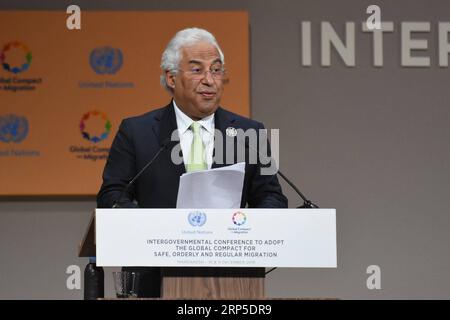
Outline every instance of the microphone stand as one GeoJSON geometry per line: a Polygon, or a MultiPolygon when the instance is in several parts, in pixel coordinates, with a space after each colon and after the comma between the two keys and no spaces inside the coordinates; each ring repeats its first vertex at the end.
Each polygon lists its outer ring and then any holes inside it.
{"type": "Polygon", "coordinates": [[[276,172],[290,185],[303,200],[304,201],[303,205],[296,207],[299,208],[319,208],[319,206],[314,203],[306,198],[292,182],[279,170],[276,172]]]}
{"type": "MultiPolygon", "coordinates": [[[[296,207],[299,208],[318,208],[320,207],[305,197],[295,185],[278,169],[277,174],[281,176],[289,185],[303,200],[304,201],[303,205],[296,207]]],[[[249,145],[248,141],[245,141],[245,147],[252,150],[260,157],[260,154],[258,150],[256,150],[249,145]]],[[[278,268],[277,267],[273,267],[264,274],[266,275],[278,268]]]]}
{"type": "Polygon", "coordinates": [[[160,149],[157,152],[149,162],[133,177],[131,181],[129,181],[127,185],[123,191],[121,193],[118,200],[116,201],[112,207],[113,208],[121,208],[120,202],[129,189],[140,176],[149,166],[153,164],[153,163],[159,156],[162,151],[167,148],[168,144],[169,144],[170,140],[169,138],[166,138],[161,145],[160,149]]]}

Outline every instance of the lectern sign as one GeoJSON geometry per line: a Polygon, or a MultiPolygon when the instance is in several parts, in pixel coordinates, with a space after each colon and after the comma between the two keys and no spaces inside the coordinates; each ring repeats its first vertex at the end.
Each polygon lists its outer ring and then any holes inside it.
{"type": "Polygon", "coordinates": [[[336,257],[336,215],[334,209],[242,209],[96,209],[96,227],[97,265],[104,266],[168,266],[265,267],[315,267],[332,268],[337,266],[336,257]]]}

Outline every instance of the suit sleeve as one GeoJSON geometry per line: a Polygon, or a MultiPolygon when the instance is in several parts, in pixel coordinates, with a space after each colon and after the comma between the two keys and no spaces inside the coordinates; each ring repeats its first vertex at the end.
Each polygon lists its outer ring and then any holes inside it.
{"type": "Polygon", "coordinates": [[[103,173],[103,183],[97,195],[97,207],[102,208],[111,208],[117,201],[123,207],[137,207],[137,204],[134,200],[134,190],[132,186],[125,195],[121,197],[123,190],[127,187],[128,183],[136,174],[136,161],[135,150],[132,139],[131,128],[129,128],[127,120],[124,120],[120,125],[119,129],[112,143],[110,151],[103,173]]]}
{"type": "MultiPolygon", "coordinates": [[[[250,187],[248,197],[248,206],[251,208],[288,208],[288,200],[282,192],[282,189],[277,178],[276,172],[273,174],[267,174],[267,172],[262,172],[260,169],[270,167],[270,163],[266,164],[262,164],[259,155],[255,170],[255,171],[250,183],[250,187]]],[[[267,156],[271,156],[270,146],[267,138],[263,138],[267,141],[267,156]]],[[[260,130],[265,128],[260,122],[258,128],[260,130]]],[[[274,159],[270,160],[274,162],[274,159]]]]}

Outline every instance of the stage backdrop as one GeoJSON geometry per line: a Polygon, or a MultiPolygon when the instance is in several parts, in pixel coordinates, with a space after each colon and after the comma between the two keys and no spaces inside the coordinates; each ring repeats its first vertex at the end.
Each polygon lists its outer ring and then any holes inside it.
{"type": "Polygon", "coordinates": [[[2,11],[0,15],[0,156],[1,181],[0,186],[0,196],[57,195],[96,195],[101,183],[101,175],[112,140],[123,118],[138,115],[165,105],[170,101],[170,97],[159,84],[161,54],[168,42],[178,30],[194,26],[207,29],[215,35],[225,54],[225,60],[230,82],[226,85],[222,104],[230,110],[246,116],[249,116],[249,33],[248,16],[246,12],[232,11],[209,12],[205,11],[161,12],[83,11],[81,15],[81,30],[68,30],[66,26],[67,13],[59,11],[2,11]]]}

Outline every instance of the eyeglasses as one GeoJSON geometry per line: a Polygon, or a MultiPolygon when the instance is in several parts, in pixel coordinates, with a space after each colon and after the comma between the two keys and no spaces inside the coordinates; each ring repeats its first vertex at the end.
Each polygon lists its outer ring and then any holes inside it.
{"type": "Polygon", "coordinates": [[[178,70],[185,73],[191,78],[194,80],[200,80],[204,78],[208,72],[210,73],[212,78],[216,80],[222,80],[225,74],[225,69],[221,66],[212,66],[209,70],[199,67],[192,67],[191,69],[187,70],[178,70]]]}

